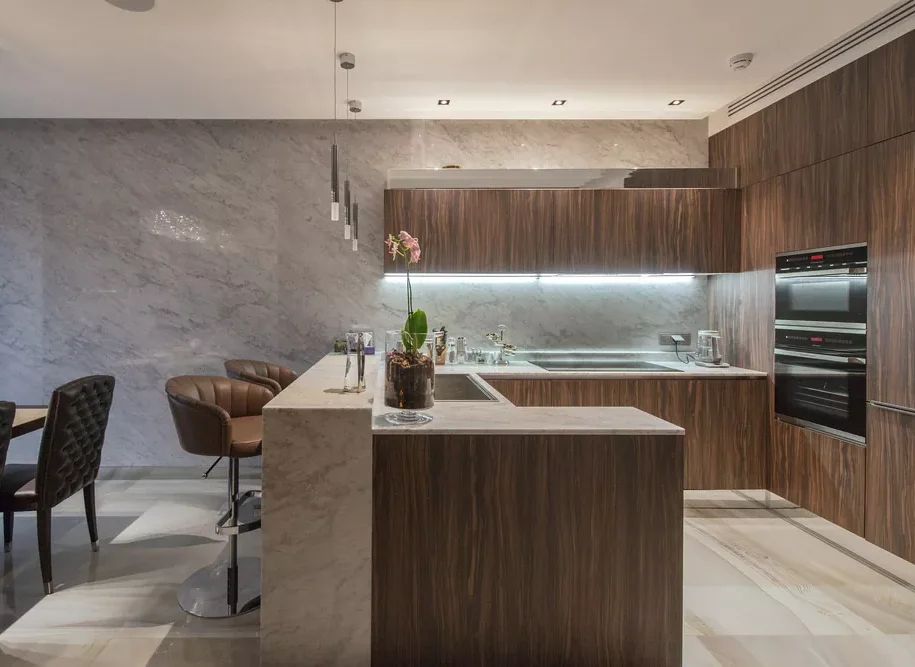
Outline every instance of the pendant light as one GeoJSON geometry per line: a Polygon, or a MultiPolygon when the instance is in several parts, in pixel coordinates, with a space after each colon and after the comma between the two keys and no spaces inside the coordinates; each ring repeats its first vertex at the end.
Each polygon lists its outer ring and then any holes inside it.
{"type": "MultiPolygon", "coordinates": [[[[358,251],[358,235],[359,231],[358,208],[358,203],[354,201],[352,204],[351,219],[351,229],[352,247],[353,251],[358,251]]],[[[362,111],[362,104],[360,100],[347,100],[348,112],[353,113],[353,122],[357,114],[362,111]]],[[[347,81],[347,93],[348,91],[348,79],[347,81]]],[[[352,136],[352,131],[349,135],[352,136]]]]}
{"type": "Polygon", "coordinates": [[[337,107],[338,103],[337,92],[337,77],[336,66],[338,57],[337,46],[337,5],[344,0],[330,0],[334,5],[334,57],[333,80],[333,105],[334,113],[333,136],[333,142],[331,150],[331,220],[335,222],[340,220],[340,201],[338,159],[337,132],[337,107]]]}
{"type": "MultiPolygon", "coordinates": [[[[347,240],[351,239],[351,194],[348,168],[349,166],[349,155],[351,151],[347,151],[345,160],[343,200],[344,239],[347,240]]],[[[340,65],[344,70],[346,74],[346,85],[347,110],[345,115],[347,130],[347,137],[352,138],[348,128],[349,112],[349,73],[355,66],[355,56],[350,53],[345,53],[340,55],[340,65]]]]}

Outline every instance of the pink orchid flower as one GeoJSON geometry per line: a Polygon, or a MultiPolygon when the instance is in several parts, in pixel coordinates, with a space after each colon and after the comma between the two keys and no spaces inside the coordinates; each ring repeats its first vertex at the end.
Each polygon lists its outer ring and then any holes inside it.
{"type": "Polygon", "coordinates": [[[418,263],[421,255],[421,251],[418,245],[410,250],[410,263],[418,263]]]}

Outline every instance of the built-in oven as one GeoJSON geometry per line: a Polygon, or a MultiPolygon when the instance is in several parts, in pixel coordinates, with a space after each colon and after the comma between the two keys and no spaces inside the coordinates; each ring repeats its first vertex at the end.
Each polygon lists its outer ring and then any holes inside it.
{"type": "Polygon", "coordinates": [[[776,325],[861,329],[866,329],[867,293],[867,249],[865,245],[855,245],[779,254],[776,258],[776,325]]]}
{"type": "Polygon", "coordinates": [[[815,430],[861,445],[865,444],[866,424],[866,333],[862,331],[799,327],[776,327],[775,356],[775,413],[780,420],[815,430]]]}

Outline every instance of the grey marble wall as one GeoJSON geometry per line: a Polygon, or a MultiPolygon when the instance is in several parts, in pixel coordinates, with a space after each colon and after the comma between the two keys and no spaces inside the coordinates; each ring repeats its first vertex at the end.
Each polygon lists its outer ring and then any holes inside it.
{"type": "MultiPolygon", "coordinates": [[[[328,215],[330,122],[59,121],[1,120],[0,125],[0,397],[26,403],[45,402],[54,386],[85,373],[112,372],[119,380],[104,460],[106,465],[176,465],[202,463],[179,450],[162,390],[167,376],[190,373],[221,373],[225,357],[269,358],[302,370],[324,354],[334,336],[358,320],[380,330],[399,326],[404,306],[403,285],[382,280],[382,194],[388,169],[433,167],[457,163],[469,168],[698,167],[708,165],[705,121],[365,121],[339,141],[350,148],[349,172],[361,207],[362,251],[353,254],[328,215]]],[[[651,348],[658,330],[676,327],[696,331],[707,320],[706,279],[698,280],[676,286],[417,285],[416,298],[434,321],[472,337],[505,322],[525,347],[651,348]]],[[[37,436],[12,445],[10,461],[34,460],[37,436]]]]}

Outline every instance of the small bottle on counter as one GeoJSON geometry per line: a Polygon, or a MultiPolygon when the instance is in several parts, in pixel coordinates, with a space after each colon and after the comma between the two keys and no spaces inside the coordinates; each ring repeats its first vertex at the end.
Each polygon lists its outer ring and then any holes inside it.
{"type": "Polygon", "coordinates": [[[463,364],[467,363],[467,358],[466,341],[464,336],[457,338],[456,353],[456,364],[463,364]]]}
{"type": "Polygon", "coordinates": [[[454,337],[450,337],[447,341],[446,364],[452,365],[456,363],[457,358],[457,354],[456,341],[454,337]]]}

